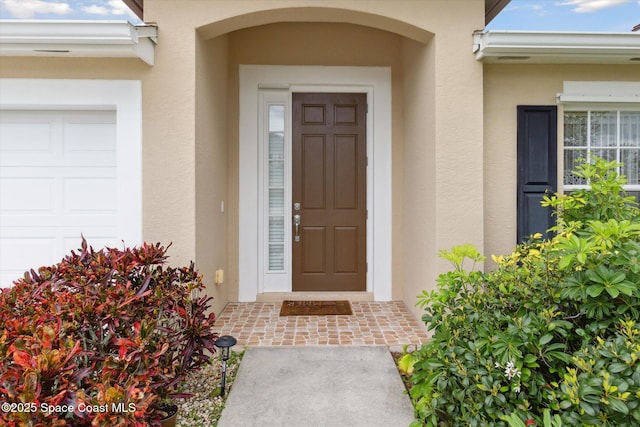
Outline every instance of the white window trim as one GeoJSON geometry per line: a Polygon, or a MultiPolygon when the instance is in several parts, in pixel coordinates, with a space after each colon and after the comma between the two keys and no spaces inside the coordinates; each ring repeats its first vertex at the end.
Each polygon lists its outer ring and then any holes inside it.
{"type": "Polygon", "coordinates": [[[142,105],[141,82],[136,80],[116,80],[40,79],[0,79],[0,110],[116,110],[116,119],[117,181],[120,212],[118,223],[118,235],[128,246],[139,245],[142,241],[142,135],[141,131],[142,117],[142,105]]]}
{"type": "Polygon", "coordinates": [[[289,91],[280,89],[280,90],[267,89],[258,91],[260,100],[258,121],[259,125],[258,148],[258,158],[263,160],[259,163],[258,178],[258,188],[263,188],[263,193],[258,202],[258,212],[264,213],[259,216],[259,246],[263,250],[258,252],[258,266],[259,276],[258,289],[261,294],[266,291],[275,292],[286,292],[290,290],[286,285],[291,282],[291,228],[290,223],[285,220],[291,217],[291,205],[287,201],[291,201],[291,134],[290,130],[291,116],[291,103],[289,91]],[[285,175],[284,208],[285,223],[284,228],[285,249],[284,272],[268,271],[268,219],[269,196],[267,183],[269,179],[268,174],[268,165],[269,161],[268,152],[268,108],[272,105],[283,105],[285,109],[285,127],[284,136],[285,164],[284,171],[285,175]]]}
{"type": "MultiPolygon", "coordinates": [[[[557,101],[562,107],[559,111],[560,116],[558,122],[559,133],[558,156],[558,174],[561,178],[558,187],[563,190],[589,189],[590,185],[565,185],[564,180],[564,112],[612,111],[640,111],[640,82],[602,81],[564,81],[563,88],[563,93],[557,93],[557,101]]],[[[640,191],[640,185],[626,185],[622,187],[627,191],[640,191]]]]}
{"type": "MultiPolygon", "coordinates": [[[[629,111],[640,111],[640,105],[634,107],[627,105],[621,107],[617,106],[600,104],[573,104],[564,108],[563,113],[563,119],[566,112],[585,112],[589,113],[596,111],[607,111],[619,113],[617,115],[616,121],[619,125],[620,117],[620,112],[629,111]]],[[[566,185],[564,182],[564,173],[559,174],[563,179],[562,186],[564,190],[589,189],[590,185],[566,185]]],[[[640,184],[628,184],[623,186],[623,189],[627,191],[640,191],[640,184]]],[[[564,154],[565,150],[564,143],[564,135],[561,142],[562,163],[564,163],[564,154]]],[[[616,147],[608,147],[608,148],[615,149],[619,155],[621,146],[615,146],[616,147]]],[[[589,151],[593,149],[590,144],[585,148],[589,151]]],[[[617,135],[618,142],[621,135],[617,135]]],[[[607,148],[607,147],[596,147],[599,148],[607,148]]],[[[618,134],[620,130],[618,126],[618,134]]]]}
{"type": "MultiPolygon", "coordinates": [[[[264,213],[256,214],[262,207],[260,179],[264,166],[258,149],[260,88],[285,89],[290,99],[292,92],[366,92],[369,105],[367,128],[367,152],[369,159],[369,166],[367,170],[367,204],[369,215],[367,223],[367,291],[373,293],[375,301],[390,301],[392,296],[391,257],[392,238],[391,233],[391,146],[391,72],[390,67],[281,66],[259,65],[240,65],[240,89],[239,208],[239,302],[255,301],[258,293],[269,292],[291,292],[291,278],[284,284],[265,286],[263,261],[264,247],[260,239],[263,234],[264,213]]],[[[285,219],[291,220],[291,206],[286,206],[285,219]]],[[[284,228],[291,229],[289,221],[284,228]]],[[[286,249],[289,257],[291,249],[286,249]]]]}

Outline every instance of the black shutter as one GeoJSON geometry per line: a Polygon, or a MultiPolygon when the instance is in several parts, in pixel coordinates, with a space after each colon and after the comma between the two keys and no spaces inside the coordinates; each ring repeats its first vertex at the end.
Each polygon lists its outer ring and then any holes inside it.
{"type": "Polygon", "coordinates": [[[550,196],[557,191],[557,106],[517,106],[517,162],[518,166],[517,181],[517,237],[518,243],[531,234],[541,233],[548,238],[547,229],[555,225],[551,209],[540,205],[543,197],[547,192],[550,196]]]}

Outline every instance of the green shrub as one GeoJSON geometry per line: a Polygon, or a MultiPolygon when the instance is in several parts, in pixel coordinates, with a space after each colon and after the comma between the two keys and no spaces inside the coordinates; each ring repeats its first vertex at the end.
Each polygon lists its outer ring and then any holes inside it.
{"type": "Polygon", "coordinates": [[[634,426],[640,425],[640,325],[632,320],[620,321],[618,332],[606,340],[598,337],[596,345],[583,348],[574,354],[573,366],[566,369],[559,394],[560,406],[565,411],[564,418],[569,425],[591,425],[634,426]]]}
{"type": "Polygon", "coordinates": [[[584,163],[578,173],[589,180],[591,189],[545,199],[558,216],[557,235],[550,240],[541,240],[539,235],[520,245],[508,256],[492,257],[498,266],[488,274],[463,268],[465,259],[477,264],[484,258],[471,246],[456,247],[440,254],[452,263],[454,270],[439,277],[437,290],[420,294],[418,304],[426,310],[423,319],[433,334],[432,339],[413,354],[413,387],[410,392],[418,420],[415,425],[440,426],[507,426],[514,414],[523,421],[543,425],[545,413],[559,416],[566,425],[595,425],[630,426],[640,424],[640,337],[639,326],[635,322],[640,316],[640,210],[632,198],[626,198],[622,189],[623,179],[615,174],[616,164],[597,159],[593,164],[584,163]]]}

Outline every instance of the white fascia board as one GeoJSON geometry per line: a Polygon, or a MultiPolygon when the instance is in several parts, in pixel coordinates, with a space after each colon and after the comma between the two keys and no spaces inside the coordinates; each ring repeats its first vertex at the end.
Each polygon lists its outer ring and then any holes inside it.
{"type": "Polygon", "coordinates": [[[135,26],[125,21],[64,21],[42,20],[0,20],[0,55],[5,56],[116,57],[137,57],[150,65],[154,65],[154,50],[157,39],[157,27],[147,25],[135,26]]]}
{"type": "Polygon", "coordinates": [[[640,58],[640,33],[588,33],[490,31],[474,33],[473,51],[477,59],[485,63],[584,63],[640,64],[640,60],[632,58],[640,58]]]}

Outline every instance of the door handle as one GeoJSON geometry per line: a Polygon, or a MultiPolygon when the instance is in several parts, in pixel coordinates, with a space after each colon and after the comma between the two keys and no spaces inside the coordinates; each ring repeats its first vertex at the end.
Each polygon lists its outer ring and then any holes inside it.
{"type": "Polygon", "coordinates": [[[300,216],[301,215],[297,214],[295,215],[294,216],[294,224],[295,230],[294,241],[296,242],[300,242],[299,228],[300,224],[300,216]]]}

